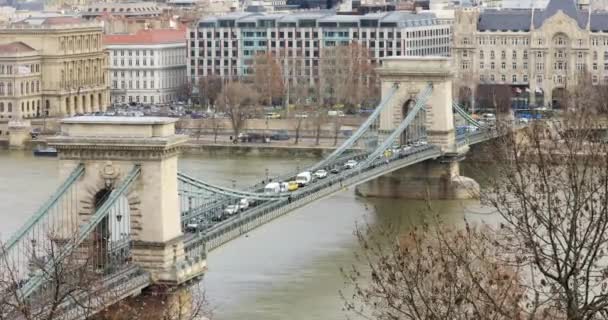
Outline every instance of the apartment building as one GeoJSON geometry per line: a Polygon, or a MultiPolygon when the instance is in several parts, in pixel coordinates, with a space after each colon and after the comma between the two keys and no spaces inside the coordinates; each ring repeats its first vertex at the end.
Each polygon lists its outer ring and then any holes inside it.
{"type": "Polygon", "coordinates": [[[178,92],[187,82],[186,66],[187,60],[185,28],[178,29],[157,29],[141,30],[133,34],[115,35],[104,35],[104,44],[109,52],[109,70],[111,90],[111,103],[166,103],[176,101],[178,97],[178,92]]]}
{"type": "Polygon", "coordinates": [[[369,49],[372,63],[379,64],[383,57],[404,55],[409,56],[437,55],[446,56],[450,55],[451,25],[440,22],[433,13],[417,14],[406,12],[386,12],[361,15],[339,15],[329,12],[303,12],[286,14],[236,13],[204,18],[193,28],[188,30],[188,75],[193,83],[206,76],[219,76],[225,78],[240,78],[249,74],[254,57],[258,54],[269,53],[290,61],[290,70],[286,73],[290,79],[299,77],[313,84],[318,78],[319,61],[325,48],[356,43],[369,49]]]}

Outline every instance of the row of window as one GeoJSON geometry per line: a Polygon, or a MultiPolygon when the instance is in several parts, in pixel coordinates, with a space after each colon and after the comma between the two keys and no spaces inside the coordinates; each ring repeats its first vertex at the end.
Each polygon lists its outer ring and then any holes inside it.
{"type": "Polygon", "coordinates": [[[16,74],[40,73],[40,65],[38,64],[28,64],[18,65],[14,70],[13,65],[8,65],[0,64],[0,75],[8,74],[7,75],[13,74],[13,70],[16,74]]]}
{"type": "MultiPolygon", "coordinates": [[[[21,82],[19,86],[20,89],[18,94],[23,95],[33,93],[40,93],[40,80],[30,81],[21,82]]],[[[13,83],[9,82],[5,84],[4,82],[0,82],[0,96],[6,96],[4,95],[13,96],[13,83]]]]}
{"type": "MultiPolygon", "coordinates": [[[[405,33],[407,38],[422,37],[436,37],[450,34],[450,29],[444,28],[429,29],[403,32],[399,31],[386,30],[382,31],[364,30],[356,31],[356,28],[351,28],[350,31],[322,31],[323,37],[345,37],[366,39],[367,38],[376,38],[376,34],[380,39],[401,39],[403,33],[405,33]]],[[[250,38],[254,37],[261,38],[266,38],[269,34],[271,38],[278,38],[282,39],[287,38],[294,38],[319,39],[319,31],[278,31],[242,31],[243,38],[250,38]]],[[[237,33],[224,31],[223,33],[209,31],[205,32],[199,31],[198,34],[191,30],[190,35],[190,39],[237,39],[237,33]]]]}
{"type": "Polygon", "coordinates": [[[136,49],[122,49],[120,50],[111,50],[111,55],[124,57],[125,53],[129,56],[141,56],[145,57],[147,56],[154,57],[154,51],[152,50],[136,49]]]}
{"type": "MultiPolygon", "coordinates": [[[[129,71],[129,76],[132,77],[135,73],[135,76],[139,77],[140,75],[140,73],[143,77],[147,77],[148,75],[152,77],[154,77],[155,72],[153,71],[155,70],[144,70],[140,72],[140,70],[136,70],[134,74],[133,70],[129,71]]],[[[113,73],[113,77],[117,78],[119,74],[121,75],[119,76],[125,78],[125,71],[120,71],[120,73],[118,71],[114,71],[113,73]]]]}
{"type": "Polygon", "coordinates": [[[101,50],[101,34],[88,34],[90,35],[68,36],[59,38],[59,46],[61,50],[66,51],[82,51],[101,50]]]}
{"type": "MultiPolygon", "coordinates": [[[[120,82],[120,89],[127,89],[126,83],[127,84],[128,82],[128,89],[134,89],[133,86],[134,81],[130,80],[127,82],[123,80],[121,81],[120,82]]],[[[118,80],[113,80],[112,84],[112,88],[114,89],[118,89],[118,80]]],[[[148,89],[148,82],[147,80],[143,80],[143,84],[142,89],[148,89]]],[[[136,79],[135,84],[135,89],[140,89],[140,81],[136,79]]],[[[150,80],[149,83],[149,89],[154,89],[154,80],[150,80]]]]}
{"type": "Polygon", "coordinates": [[[135,102],[152,103],[160,102],[158,103],[170,102],[174,101],[178,98],[176,94],[170,94],[166,95],[160,95],[157,100],[154,94],[149,96],[145,95],[142,96],[138,95],[132,96],[134,95],[122,96],[112,96],[113,103],[124,102],[122,103],[129,102],[135,102]]]}

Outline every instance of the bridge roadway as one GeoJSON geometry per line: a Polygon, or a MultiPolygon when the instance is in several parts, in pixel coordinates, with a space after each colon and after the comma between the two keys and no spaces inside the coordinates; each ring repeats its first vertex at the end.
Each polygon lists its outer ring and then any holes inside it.
{"type": "MultiPolygon", "coordinates": [[[[184,243],[187,256],[190,253],[195,254],[201,251],[208,252],[235,238],[252,230],[274,219],[298,208],[328,196],[345,188],[352,187],[391,172],[423,161],[440,157],[444,155],[439,149],[433,146],[427,145],[413,148],[407,152],[403,152],[391,159],[386,163],[384,158],[376,160],[366,167],[357,167],[353,169],[345,170],[338,174],[329,176],[324,179],[317,179],[312,184],[290,194],[289,198],[282,200],[264,202],[260,205],[248,210],[241,212],[234,216],[198,233],[188,233],[184,243]]],[[[473,144],[482,142],[497,136],[496,130],[488,129],[457,137],[458,144],[473,144]]]]}
{"type": "Polygon", "coordinates": [[[235,216],[197,234],[189,234],[185,242],[185,249],[187,254],[192,251],[197,252],[203,247],[208,252],[231,240],[291,211],[328,196],[345,188],[354,186],[396,170],[419,162],[440,157],[442,153],[438,148],[426,145],[414,148],[407,152],[386,163],[384,159],[379,159],[366,167],[349,169],[323,179],[319,179],[307,186],[290,194],[287,199],[267,202],[250,210],[239,213],[235,216]]]}

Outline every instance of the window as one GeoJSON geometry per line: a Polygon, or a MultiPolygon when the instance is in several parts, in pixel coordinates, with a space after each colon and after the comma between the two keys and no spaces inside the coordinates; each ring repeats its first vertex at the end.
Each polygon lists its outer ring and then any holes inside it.
{"type": "Polygon", "coordinates": [[[504,69],[502,70],[506,69],[506,64],[507,63],[503,62],[501,64],[501,69],[504,69]]]}
{"type": "Polygon", "coordinates": [[[527,70],[528,68],[528,62],[524,62],[523,65],[523,69],[527,70]]]}
{"type": "Polygon", "coordinates": [[[514,50],[512,52],[512,59],[517,59],[517,52],[518,51],[514,50]]]}
{"type": "Polygon", "coordinates": [[[593,70],[598,70],[598,64],[594,62],[592,65],[593,70]]]}
{"type": "Polygon", "coordinates": [[[479,64],[480,69],[484,69],[484,62],[480,62],[480,66],[479,64]]]}
{"type": "Polygon", "coordinates": [[[504,51],[501,51],[501,59],[506,59],[506,51],[502,50],[504,51]]]}
{"type": "Polygon", "coordinates": [[[512,63],[512,68],[513,70],[517,69],[517,63],[515,62],[512,63]]]}
{"type": "Polygon", "coordinates": [[[493,62],[491,62],[490,69],[493,70],[495,69],[495,63],[493,62]]]}
{"type": "Polygon", "coordinates": [[[495,58],[495,54],[493,50],[491,51],[490,52],[490,59],[494,59],[495,58]]]}
{"type": "Polygon", "coordinates": [[[541,75],[537,75],[536,78],[537,83],[540,84],[543,82],[543,76],[541,75]]]}
{"type": "Polygon", "coordinates": [[[495,77],[494,74],[491,74],[490,77],[490,81],[493,82],[495,81],[495,77]]]}
{"type": "Polygon", "coordinates": [[[528,76],[527,75],[523,75],[523,82],[526,83],[528,82],[528,76]]]}
{"type": "Polygon", "coordinates": [[[517,82],[517,75],[512,75],[512,82],[515,83],[517,82]]]}
{"type": "Polygon", "coordinates": [[[481,50],[479,52],[479,57],[480,59],[484,59],[484,52],[485,51],[481,50]]]}
{"type": "Polygon", "coordinates": [[[528,52],[529,51],[525,50],[523,52],[523,59],[528,59],[528,52]]]}
{"type": "Polygon", "coordinates": [[[502,82],[506,82],[506,75],[502,74],[504,75],[501,75],[501,80],[502,82]]]}

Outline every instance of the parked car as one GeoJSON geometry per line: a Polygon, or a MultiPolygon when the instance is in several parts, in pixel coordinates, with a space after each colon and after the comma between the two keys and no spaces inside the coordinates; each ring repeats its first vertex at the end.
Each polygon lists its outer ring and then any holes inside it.
{"type": "Polygon", "coordinates": [[[277,119],[281,118],[280,114],[275,112],[268,112],[265,114],[265,118],[270,119],[277,119]]]}
{"type": "Polygon", "coordinates": [[[270,136],[271,141],[272,140],[288,140],[291,138],[286,130],[280,130],[275,132],[270,136]]]}
{"type": "Polygon", "coordinates": [[[339,110],[329,110],[328,112],[328,116],[333,117],[344,117],[345,115],[343,111],[339,110]]]}
{"type": "Polygon", "coordinates": [[[341,169],[340,171],[340,167],[336,166],[334,167],[329,171],[333,174],[337,174],[340,173],[341,169]]]}
{"type": "Polygon", "coordinates": [[[322,179],[326,177],[327,177],[328,173],[326,170],[322,169],[318,170],[314,173],[315,178],[322,179]]]}
{"type": "Polygon", "coordinates": [[[347,169],[351,169],[353,168],[358,164],[357,161],[353,160],[349,160],[344,164],[344,168],[347,169]]]}

